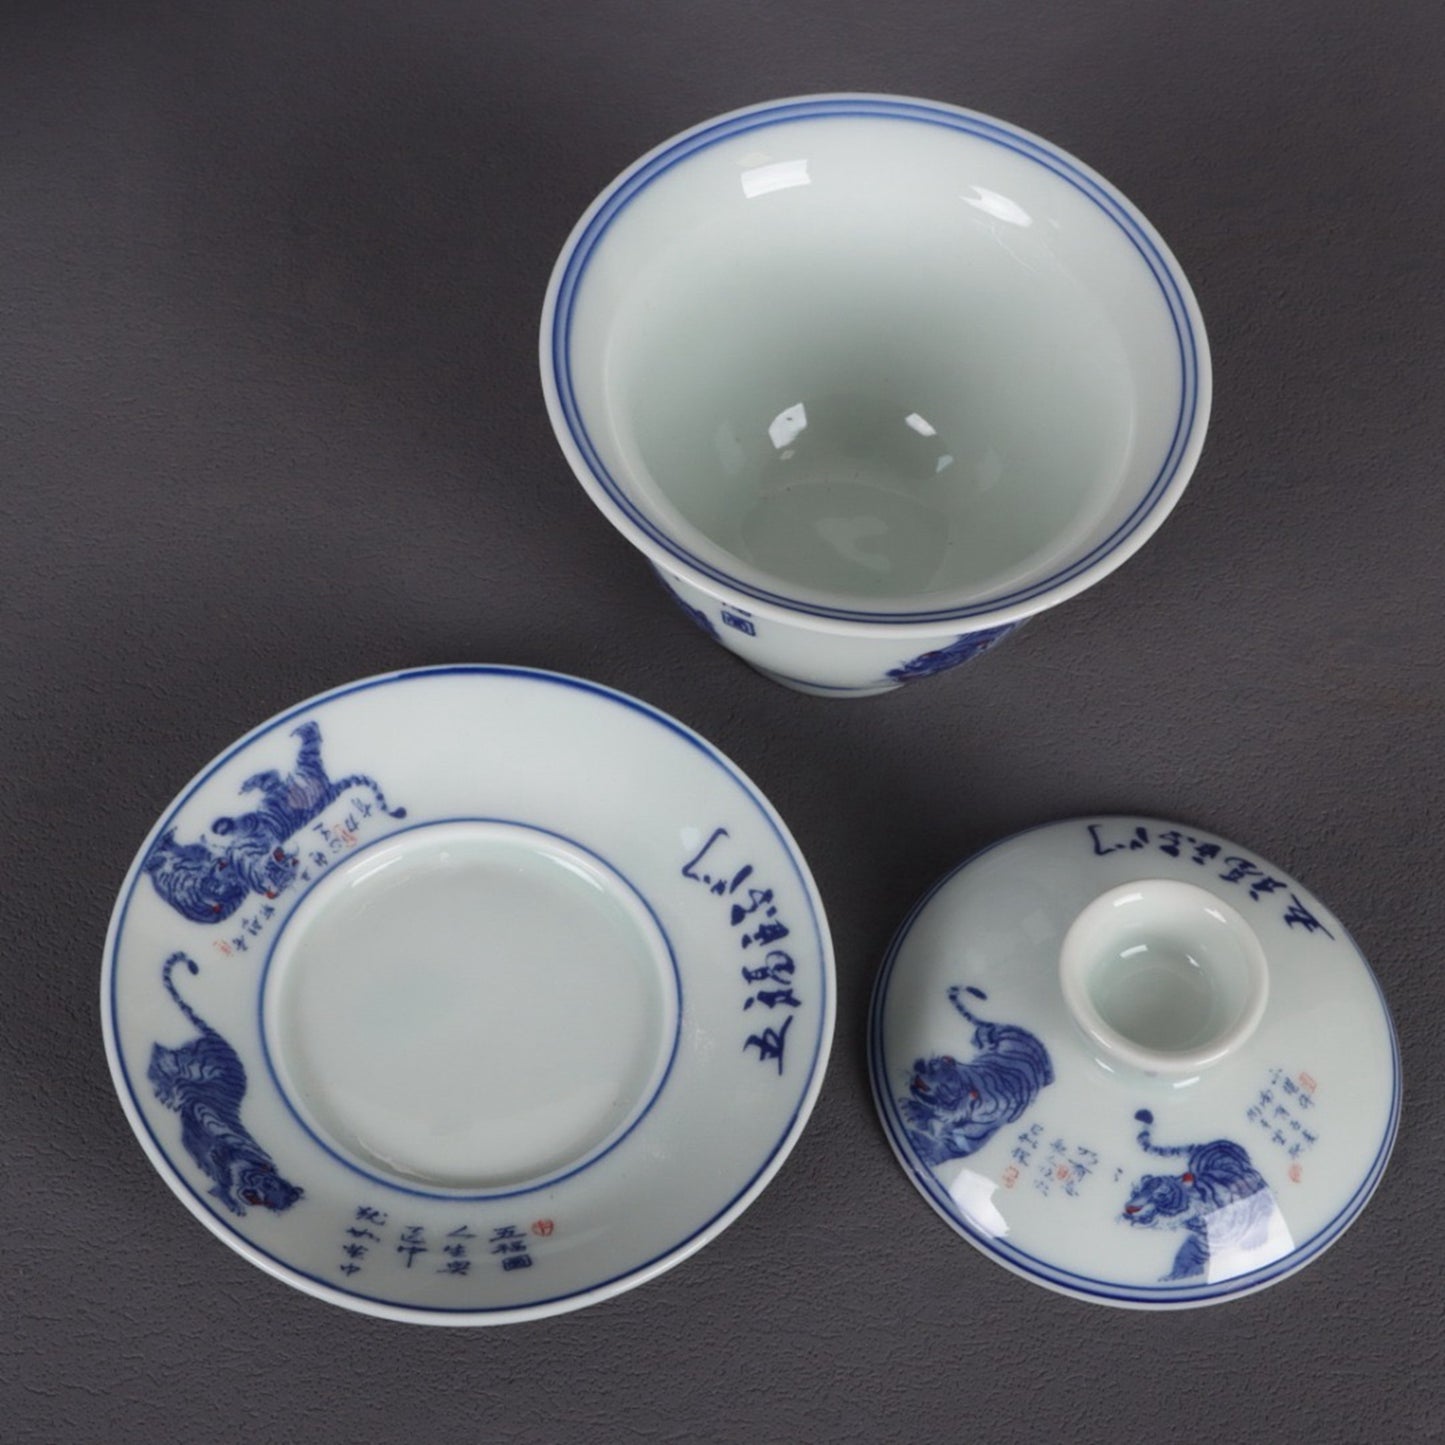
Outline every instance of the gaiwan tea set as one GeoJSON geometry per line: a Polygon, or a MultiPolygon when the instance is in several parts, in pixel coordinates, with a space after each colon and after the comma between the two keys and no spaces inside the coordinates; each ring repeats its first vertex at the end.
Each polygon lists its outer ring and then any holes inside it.
{"type": "MultiPolygon", "coordinates": [[[[124,880],[106,943],[102,995],[106,1048],[123,1108],[152,1163],[200,1222],[259,1267],[320,1299],[394,1320],[475,1325],[540,1317],[598,1302],[660,1274],[716,1238],[767,1185],[799,1138],[821,1089],[834,1023],[834,964],[822,900],[792,835],[759,789],[714,745],[647,704],[599,685],[542,671],[481,664],[393,673],[338,688],[262,724],[201,771],[159,819],[124,880]]],[[[1177,504],[1204,443],[1212,375],[1203,322],[1181,269],[1146,219],[1100,175],[1019,128],[946,104],[842,94],[756,105],[669,139],[614,180],[580,219],[555,266],[541,319],[541,380],[557,440],[582,485],[702,631],[780,684],[832,698],[880,694],[964,662],[1120,566],[1177,504]]],[[[1152,1309],[1215,1303],[1270,1286],[1314,1260],[1361,1212],[1384,1171],[1401,1109],[1398,1051],[1385,1001],[1345,927],[1306,886],[1244,846],[1164,819],[1108,816],[1059,821],[998,843],[943,878],[904,921],[882,963],[871,1007],[868,1068],[884,1133],[909,1179],[954,1230],[1013,1273],[1079,1299],[1152,1309]]]]}

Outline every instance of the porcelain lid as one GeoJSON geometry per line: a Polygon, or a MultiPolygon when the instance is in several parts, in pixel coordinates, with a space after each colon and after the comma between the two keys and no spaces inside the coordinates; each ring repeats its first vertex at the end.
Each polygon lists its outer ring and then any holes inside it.
{"type": "Polygon", "coordinates": [[[958,1232],[1005,1267],[1048,1287],[1086,1300],[1144,1308],[1186,1307],[1228,1300],[1276,1283],[1314,1259],[1354,1221],[1380,1180],[1398,1128],[1401,1089],[1396,1035],[1376,979],[1342,924],[1296,880],[1236,845],[1198,830],[1152,819],[1106,817],[1059,822],[1008,839],[959,866],[925,897],[902,926],[881,969],[872,1006],[869,1054],[873,1092],[890,1144],[918,1189],[958,1232]]]}

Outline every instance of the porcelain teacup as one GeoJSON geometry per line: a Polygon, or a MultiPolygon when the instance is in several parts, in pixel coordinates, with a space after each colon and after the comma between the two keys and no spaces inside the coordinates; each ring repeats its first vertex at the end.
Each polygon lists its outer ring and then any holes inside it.
{"type": "Polygon", "coordinates": [[[1210,402],[1210,360],[1201,314],[1180,267],[1146,219],[1112,185],[1056,147],[1011,125],[949,105],[871,95],[824,95],[758,105],[706,122],[664,143],[617,177],[584,214],[563,248],[546,295],[540,361],[549,415],[571,467],[600,510],[648,558],[688,613],[714,638],[778,682],[831,697],[880,693],[980,654],[1022,621],[1101,580],[1143,544],[1178,501],[1201,452],[1210,402]]]}

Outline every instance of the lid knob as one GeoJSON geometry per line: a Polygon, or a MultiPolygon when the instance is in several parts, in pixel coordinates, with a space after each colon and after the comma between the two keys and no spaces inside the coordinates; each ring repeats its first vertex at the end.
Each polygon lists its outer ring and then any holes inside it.
{"type": "Polygon", "coordinates": [[[1114,888],[1094,899],[1077,916],[1060,945],[1060,980],[1066,1006],[1100,1063],[1111,1071],[1130,1070],[1177,1080],[1199,1073],[1237,1051],[1256,1029],[1268,1000],[1268,968],[1255,931],[1233,907],[1209,891],[1181,880],[1143,879],[1114,888]]]}

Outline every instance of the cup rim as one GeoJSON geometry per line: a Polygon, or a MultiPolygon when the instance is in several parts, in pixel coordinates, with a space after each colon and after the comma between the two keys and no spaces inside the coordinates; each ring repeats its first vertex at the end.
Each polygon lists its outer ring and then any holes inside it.
{"type": "Polygon", "coordinates": [[[1155,532],[1178,501],[1202,451],[1212,397],[1212,371],[1204,323],[1190,285],[1175,257],[1142,213],[1108,181],[1063,149],[1021,128],[978,112],[942,102],[866,92],[835,92],[763,102],[715,116],[672,136],[628,166],[597,196],[572,229],[553,268],[543,306],[539,338],[540,369],[546,408],[561,448],[581,484],[609,521],[657,566],[724,602],[743,603],[753,614],[814,629],[871,636],[936,634],[960,623],[968,630],[1020,620],[1076,595],[1122,564],[1155,532]],[[1049,170],[1093,201],[1135,247],[1158,285],[1173,322],[1181,364],[1180,406],[1170,446],[1157,473],[1133,509],[1109,536],[1050,575],[999,594],[949,606],[911,611],[839,606],[783,592],[738,575],[697,552],[647,514],[609,470],[589,437],[572,387],[567,343],[574,305],[590,258],[618,213],[657,177],[701,150],[750,131],[794,120],[861,116],[937,125],[1000,145],[1049,170]]]}

